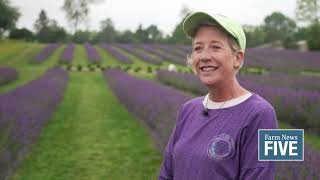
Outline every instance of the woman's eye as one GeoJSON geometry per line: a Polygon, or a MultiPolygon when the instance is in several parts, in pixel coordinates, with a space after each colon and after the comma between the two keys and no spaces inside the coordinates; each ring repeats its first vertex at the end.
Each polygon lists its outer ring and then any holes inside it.
{"type": "Polygon", "coordinates": [[[201,49],[201,47],[196,47],[195,46],[194,51],[197,51],[201,49]]]}
{"type": "Polygon", "coordinates": [[[212,48],[216,49],[220,49],[220,46],[212,46],[212,48]]]}

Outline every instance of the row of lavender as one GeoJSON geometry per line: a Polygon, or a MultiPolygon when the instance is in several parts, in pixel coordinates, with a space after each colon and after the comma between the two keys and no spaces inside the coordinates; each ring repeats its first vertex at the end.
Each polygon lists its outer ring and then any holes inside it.
{"type": "MultiPolygon", "coordinates": [[[[166,46],[157,45],[143,44],[137,44],[133,46],[136,48],[138,48],[142,49],[148,53],[149,53],[153,54],[157,56],[163,61],[168,61],[173,63],[182,65],[186,65],[186,54],[181,56],[177,54],[174,54],[174,50],[172,50],[169,48],[161,48],[166,46]]],[[[178,52],[177,50],[176,52],[178,52]]]]}
{"type": "Polygon", "coordinates": [[[268,48],[247,48],[246,54],[248,58],[247,63],[248,66],[266,67],[272,70],[284,71],[297,70],[319,70],[320,66],[320,52],[300,52],[292,50],[280,50],[268,48]]]}
{"type": "MultiPolygon", "coordinates": [[[[288,74],[276,72],[270,72],[262,74],[242,74],[240,73],[236,76],[241,80],[245,80],[258,83],[277,88],[289,88],[293,90],[306,90],[320,92],[320,78],[312,76],[305,76],[294,74],[288,74]]],[[[163,79],[166,83],[170,83],[181,89],[187,90],[193,93],[198,94],[202,94],[206,92],[206,88],[197,80],[195,80],[194,74],[185,74],[173,73],[175,77],[181,80],[179,81],[174,81],[177,79],[169,79],[167,78],[163,79]],[[192,83],[188,83],[192,81],[192,83]]],[[[159,74],[162,74],[158,78],[165,77],[166,71],[160,71],[159,74]]]]}
{"type": "Polygon", "coordinates": [[[46,60],[56,49],[60,47],[60,44],[56,43],[52,43],[54,44],[49,44],[38,53],[31,61],[33,63],[40,63],[46,60]]]}
{"type": "MultiPolygon", "coordinates": [[[[118,60],[123,63],[128,64],[132,64],[132,61],[126,56],[122,53],[116,48],[109,44],[103,43],[99,46],[107,51],[118,60]]],[[[94,63],[97,64],[101,62],[101,57],[93,45],[89,43],[85,43],[84,46],[86,50],[88,59],[90,63],[94,63]]],[[[75,44],[71,43],[67,45],[60,57],[60,61],[61,63],[70,64],[73,58],[74,52],[75,44]]],[[[50,44],[40,52],[37,56],[38,57],[42,56],[42,61],[48,58],[54,51],[57,47],[51,44],[50,44]]]]}
{"type": "Polygon", "coordinates": [[[0,139],[1,137],[0,146],[0,179],[5,179],[11,175],[29,150],[40,134],[41,130],[47,123],[63,97],[63,93],[68,80],[68,74],[65,70],[58,68],[54,68],[49,70],[41,77],[10,92],[0,95],[0,139]]]}
{"type": "MultiPolygon", "coordinates": [[[[274,105],[279,119],[299,128],[303,128],[319,134],[320,134],[320,121],[317,120],[320,115],[320,91],[315,91],[300,89],[294,89],[286,87],[274,87],[265,83],[260,83],[253,78],[248,75],[242,75],[238,77],[240,84],[241,84],[248,89],[262,96],[274,105]]],[[[184,74],[166,71],[161,71],[157,73],[157,78],[159,81],[174,87],[200,95],[202,95],[208,92],[207,88],[203,85],[201,83],[198,78],[192,74],[184,74]]]]}
{"type": "MultiPolygon", "coordinates": [[[[320,65],[320,52],[301,52],[294,50],[281,50],[269,48],[247,48],[246,51],[246,55],[244,63],[245,63],[245,67],[255,67],[266,68],[272,71],[287,72],[293,71],[294,72],[306,70],[312,70],[319,71],[320,65]]],[[[187,46],[179,45],[153,45],[155,46],[172,53],[182,58],[182,59],[186,59],[187,54],[191,54],[192,49],[191,45],[187,46]]]]}
{"type": "MultiPolygon", "coordinates": [[[[107,70],[103,74],[114,93],[122,104],[127,108],[129,112],[136,116],[139,119],[143,120],[151,130],[152,135],[156,136],[157,140],[160,144],[161,150],[163,151],[172,130],[174,126],[177,113],[182,104],[193,98],[193,97],[184,95],[181,91],[178,91],[167,86],[164,86],[154,82],[135,78],[119,70],[107,70]]],[[[320,179],[320,153],[316,151],[306,143],[305,148],[305,159],[301,162],[277,162],[277,176],[281,179],[320,179]]]]}
{"type": "Polygon", "coordinates": [[[162,59],[157,56],[151,54],[146,52],[141,49],[137,48],[135,45],[131,44],[113,44],[113,46],[126,50],[127,52],[132,54],[144,61],[148,63],[154,64],[156,65],[160,65],[162,63],[162,59]]]}
{"type": "MultiPolygon", "coordinates": [[[[31,62],[36,63],[40,63],[48,59],[53,53],[56,49],[60,47],[60,44],[49,44],[44,48],[33,58],[31,62]]],[[[60,61],[61,63],[70,64],[73,58],[74,54],[75,44],[71,43],[65,47],[65,48],[63,52],[60,56],[60,61]]],[[[92,63],[98,63],[101,61],[101,57],[100,56],[97,52],[95,48],[89,43],[85,43],[84,46],[86,50],[88,57],[89,61],[92,63]]]]}
{"type": "Polygon", "coordinates": [[[11,82],[15,82],[13,81],[17,80],[19,74],[17,70],[13,68],[9,67],[0,67],[0,86],[6,84],[10,83],[11,82]]]}
{"type": "Polygon", "coordinates": [[[256,82],[260,84],[263,84],[274,87],[278,87],[289,88],[295,90],[305,90],[316,91],[320,92],[320,78],[315,76],[306,76],[295,74],[291,74],[275,72],[267,72],[269,73],[259,74],[240,74],[237,76],[241,79],[245,79],[249,81],[256,82]]]}
{"type": "Polygon", "coordinates": [[[146,124],[150,127],[152,131],[157,138],[157,142],[160,142],[162,149],[168,138],[173,126],[176,113],[181,105],[192,98],[187,96],[182,95],[179,91],[173,88],[164,86],[147,80],[137,79],[118,69],[112,69],[104,71],[104,76],[114,93],[118,98],[119,100],[128,110],[130,112],[140,119],[144,120],[146,124]]]}
{"type": "MultiPolygon", "coordinates": [[[[45,61],[49,56],[53,54],[53,52],[61,45],[57,44],[49,44],[44,48],[36,55],[32,61],[32,62],[36,62],[39,63],[45,61]]],[[[61,63],[70,64],[73,58],[74,54],[75,44],[73,43],[69,43],[65,48],[63,52],[60,56],[60,61],[61,63]]],[[[100,56],[94,47],[89,43],[85,43],[84,46],[86,50],[88,57],[89,62],[94,63],[98,63],[101,61],[101,57],[100,56]]]]}
{"type": "Polygon", "coordinates": [[[103,43],[99,45],[101,46],[100,47],[104,49],[108,52],[114,57],[121,62],[127,64],[131,64],[134,62],[126,56],[118,50],[118,49],[111,45],[109,44],[103,43]]]}
{"type": "Polygon", "coordinates": [[[92,63],[99,63],[101,61],[101,57],[100,56],[92,44],[88,43],[85,43],[84,45],[86,49],[89,61],[92,63]]]}
{"type": "Polygon", "coordinates": [[[68,44],[66,48],[64,50],[60,57],[60,62],[63,63],[70,64],[73,58],[75,45],[73,43],[69,43],[71,44],[68,44]]]}
{"type": "MultiPolygon", "coordinates": [[[[157,64],[155,65],[160,65],[162,60],[155,56],[156,55],[151,55],[146,52],[143,51],[138,45],[122,44],[109,44],[104,43],[100,44],[101,49],[102,48],[112,55],[113,57],[122,63],[127,64],[132,64],[133,62],[131,59],[118,49],[122,49],[136,56],[142,60],[148,63],[157,64]]],[[[32,62],[38,62],[38,63],[42,62],[48,58],[59,46],[59,44],[49,44],[34,58],[32,62]]],[[[86,50],[88,59],[90,63],[99,64],[101,61],[101,57],[94,46],[93,45],[89,43],[85,43],[84,46],[86,50]]],[[[61,63],[70,64],[73,58],[75,45],[71,43],[67,45],[60,57],[60,61],[61,63]]]]}
{"type": "MultiPolygon", "coordinates": [[[[314,70],[318,71],[320,67],[320,52],[301,52],[290,50],[264,49],[262,48],[249,48],[246,50],[245,67],[255,67],[266,68],[272,71],[285,72],[300,72],[304,70],[314,70]]],[[[145,61],[154,64],[158,64],[163,61],[168,61],[176,64],[185,65],[187,60],[187,56],[191,54],[191,46],[174,45],[158,44],[116,44],[114,45],[124,49],[145,61]]]]}
{"type": "MultiPolygon", "coordinates": [[[[246,50],[245,67],[257,67],[266,68],[272,71],[289,72],[289,71],[298,72],[305,70],[319,70],[320,64],[320,52],[301,52],[290,50],[283,50],[255,48],[249,48],[246,50]]],[[[128,57],[118,50],[120,48],[148,63],[160,65],[162,61],[168,61],[177,64],[186,65],[187,55],[191,53],[191,46],[156,44],[108,44],[104,43],[99,45],[122,63],[131,64],[132,62],[128,57]]],[[[45,48],[34,58],[34,62],[43,62],[55,49],[59,47],[59,44],[50,44],[45,48]]],[[[85,43],[84,45],[87,51],[89,61],[93,63],[98,63],[102,60],[94,47],[89,43],[85,43]]],[[[62,55],[61,60],[68,59],[72,59],[72,54],[74,46],[73,44],[69,44],[64,53],[67,55],[62,55]]]]}

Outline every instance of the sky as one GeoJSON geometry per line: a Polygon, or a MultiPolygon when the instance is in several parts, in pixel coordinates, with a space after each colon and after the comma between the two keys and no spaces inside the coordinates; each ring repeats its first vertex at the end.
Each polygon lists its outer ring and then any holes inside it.
{"type": "MultiPolygon", "coordinates": [[[[140,23],[142,24],[144,28],[152,24],[156,24],[164,34],[170,34],[173,30],[177,23],[181,22],[181,9],[185,6],[194,11],[202,11],[213,14],[222,14],[238,21],[242,24],[258,25],[263,23],[263,18],[275,11],[279,11],[293,19],[296,5],[296,0],[243,0],[239,1],[233,0],[133,0],[105,0],[101,2],[90,6],[89,21],[87,26],[91,30],[98,30],[100,26],[100,21],[110,17],[117,29],[122,31],[128,29],[135,31],[140,23]]],[[[50,19],[54,19],[61,25],[70,30],[71,30],[64,12],[61,8],[63,4],[64,0],[10,0],[11,4],[19,9],[22,14],[18,21],[17,25],[19,28],[26,27],[33,30],[33,25],[38,16],[41,9],[44,9],[50,19]]]]}

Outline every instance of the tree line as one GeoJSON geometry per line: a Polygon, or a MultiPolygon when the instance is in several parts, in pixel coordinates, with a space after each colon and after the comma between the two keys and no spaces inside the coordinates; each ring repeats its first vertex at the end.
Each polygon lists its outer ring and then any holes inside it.
{"type": "MultiPolygon", "coordinates": [[[[187,38],[183,32],[182,27],[183,19],[192,12],[187,8],[183,8],[181,12],[181,19],[174,28],[173,32],[168,35],[164,35],[157,25],[152,25],[145,27],[140,23],[135,30],[127,30],[121,31],[116,28],[112,19],[108,18],[100,22],[100,27],[98,31],[80,30],[79,25],[88,21],[89,10],[88,5],[91,3],[96,3],[100,0],[65,0],[62,9],[66,14],[69,23],[72,28],[72,32],[68,32],[65,28],[61,26],[53,19],[49,18],[45,10],[39,12],[38,17],[34,23],[34,27],[33,31],[26,28],[16,28],[16,23],[21,14],[17,8],[12,6],[8,0],[0,0],[0,37],[4,36],[5,32],[8,32],[8,37],[12,39],[23,39],[29,41],[35,41],[43,43],[64,42],[69,42],[82,43],[86,42],[97,43],[103,42],[112,43],[158,43],[181,44],[190,44],[192,40],[187,38]]],[[[247,38],[247,46],[252,47],[259,46],[263,44],[280,45],[286,48],[296,48],[298,41],[305,40],[311,50],[320,50],[320,25],[319,21],[320,7],[320,0],[297,0],[296,13],[296,19],[293,19],[280,12],[274,12],[264,18],[264,21],[259,25],[243,25],[247,38]]]]}

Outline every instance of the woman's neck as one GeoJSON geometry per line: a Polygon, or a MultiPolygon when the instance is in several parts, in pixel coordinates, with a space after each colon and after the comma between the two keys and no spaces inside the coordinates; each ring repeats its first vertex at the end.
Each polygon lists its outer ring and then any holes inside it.
{"type": "Polygon", "coordinates": [[[222,84],[218,86],[213,87],[209,87],[209,99],[212,101],[217,102],[221,102],[226,101],[231,99],[236,98],[245,94],[249,93],[249,91],[244,88],[238,83],[237,79],[234,78],[233,80],[228,82],[229,83],[222,84]]]}

